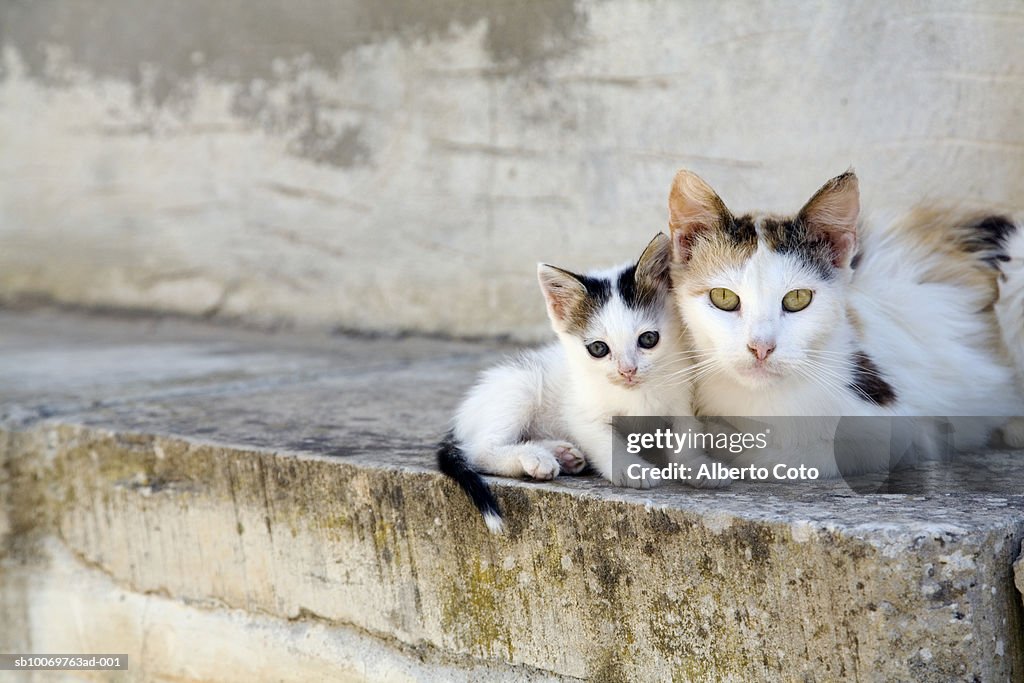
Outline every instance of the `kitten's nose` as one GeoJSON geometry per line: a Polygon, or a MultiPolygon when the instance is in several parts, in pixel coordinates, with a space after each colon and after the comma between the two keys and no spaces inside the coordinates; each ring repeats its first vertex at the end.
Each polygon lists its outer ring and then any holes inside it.
{"type": "Polygon", "coordinates": [[[748,343],[748,349],[755,357],[759,362],[763,362],[775,349],[776,345],[774,341],[767,341],[760,340],[748,343]]]}
{"type": "Polygon", "coordinates": [[[619,366],[618,369],[619,374],[625,379],[630,380],[634,379],[637,371],[637,367],[633,366],[627,367],[619,366]]]}

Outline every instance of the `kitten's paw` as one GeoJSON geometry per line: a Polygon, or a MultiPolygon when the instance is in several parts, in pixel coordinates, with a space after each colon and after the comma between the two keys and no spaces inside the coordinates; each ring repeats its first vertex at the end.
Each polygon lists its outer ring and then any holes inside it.
{"type": "Polygon", "coordinates": [[[520,455],[520,461],[526,474],[534,479],[543,480],[551,480],[559,474],[560,468],[558,460],[549,452],[542,448],[537,448],[520,455]]]}
{"type": "Polygon", "coordinates": [[[1018,449],[1024,447],[1024,418],[1016,417],[1011,419],[1002,427],[1002,433],[1003,439],[1007,446],[1018,449]]]}
{"type": "Polygon", "coordinates": [[[568,442],[560,442],[556,441],[548,444],[560,465],[561,471],[570,474],[577,474],[583,470],[586,465],[586,460],[582,452],[575,446],[568,442]]]}

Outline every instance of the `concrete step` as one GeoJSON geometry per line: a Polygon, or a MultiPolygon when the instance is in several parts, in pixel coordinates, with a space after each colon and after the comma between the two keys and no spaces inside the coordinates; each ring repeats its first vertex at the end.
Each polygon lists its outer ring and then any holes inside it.
{"type": "Polygon", "coordinates": [[[325,337],[249,332],[177,320],[112,318],[38,310],[0,313],[0,602],[0,651],[129,653],[139,679],[298,680],[327,676],[342,680],[760,680],[1020,680],[1024,675],[1021,596],[1014,584],[1013,564],[1024,537],[1024,457],[1019,453],[990,453],[963,460],[964,471],[985,472],[988,486],[966,490],[945,473],[921,494],[858,495],[842,482],[739,484],[722,491],[695,491],[674,486],[643,492],[615,488],[594,477],[567,477],[543,484],[492,478],[510,525],[505,537],[491,536],[462,494],[433,468],[432,447],[473,375],[508,349],[500,345],[419,338],[325,337]]]}

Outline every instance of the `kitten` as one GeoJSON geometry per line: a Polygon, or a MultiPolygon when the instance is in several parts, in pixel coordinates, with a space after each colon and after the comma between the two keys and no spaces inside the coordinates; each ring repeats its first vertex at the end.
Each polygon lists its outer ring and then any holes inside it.
{"type": "Polygon", "coordinates": [[[634,456],[617,454],[613,464],[611,417],[618,415],[691,415],[689,386],[680,375],[688,364],[669,282],[670,240],[662,233],[652,240],[635,265],[582,275],[540,263],[538,277],[557,342],[487,370],[460,405],[451,430],[437,452],[441,471],[455,479],[481,511],[490,530],[501,531],[502,517],[493,495],[478,473],[548,480],[562,472],[579,473],[588,461],[603,477],[616,484],[647,489],[653,482],[645,477],[634,479],[626,476],[627,466],[644,462],[634,456]]]}
{"type": "MultiPolygon", "coordinates": [[[[935,212],[921,212],[893,225],[858,227],[859,195],[857,178],[851,170],[827,182],[793,218],[758,214],[734,215],[704,180],[685,170],[676,175],[669,199],[674,293],[693,346],[699,380],[694,389],[697,414],[730,416],[1021,416],[1022,402],[996,328],[992,307],[1005,235],[992,231],[982,216],[964,220],[935,212]]],[[[823,476],[882,470],[889,466],[889,448],[863,449],[840,464],[826,444],[838,421],[821,423],[819,433],[806,422],[777,437],[785,446],[724,457],[736,464],[762,466],[782,461],[818,467],[823,476]]],[[[998,420],[953,420],[958,450],[984,445],[998,420]]]]}

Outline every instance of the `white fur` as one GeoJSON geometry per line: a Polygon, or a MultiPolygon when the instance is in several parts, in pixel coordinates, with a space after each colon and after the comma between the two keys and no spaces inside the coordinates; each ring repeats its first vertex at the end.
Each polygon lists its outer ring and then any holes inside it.
{"type": "Polygon", "coordinates": [[[995,309],[1000,326],[1001,336],[1019,371],[1024,373],[1024,227],[1018,221],[1018,227],[1009,238],[1005,246],[1006,255],[1011,259],[1000,266],[1003,274],[999,284],[999,296],[995,309]]]}
{"type": "MultiPolygon", "coordinates": [[[[728,287],[741,297],[740,311],[728,312],[714,308],[707,296],[678,291],[677,299],[705,371],[698,372],[697,403],[702,414],[749,416],[1005,416],[1022,414],[1022,401],[1013,383],[1012,370],[981,342],[991,333],[989,317],[978,314],[978,293],[948,284],[922,282],[921,274],[935,256],[902,239],[890,226],[860,232],[862,258],[856,270],[840,269],[835,280],[826,280],[794,256],[776,253],[762,244],[743,266],[720,272],[708,287],[728,287]],[[886,406],[873,405],[847,388],[852,376],[852,353],[866,352],[896,392],[896,401],[886,406]],[[805,310],[784,313],[780,302],[788,291],[800,288],[813,289],[813,300],[805,310]],[[778,344],[764,366],[777,377],[758,370],[747,345],[762,339],[778,344]],[[847,313],[847,308],[862,322],[863,334],[859,336],[847,313]]],[[[783,458],[817,467],[828,477],[840,473],[830,450],[821,447],[831,424],[825,423],[822,433],[773,435],[787,445],[784,450],[752,450],[730,460],[742,464],[770,465],[783,458]]],[[[860,450],[860,461],[842,463],[843,472],[885,469],[889,462],[888,448],[860,450]]],[[[982,430],[956,432],[956,448],[974,448],[984,444],[996,419],[982,430]]],[[[1024,274],[1020,275],[1018,295],[1024,300],[1024,274]]]]}
{"type": "Polygon", "coordinates": [[[486,512],[482,514],[487,527],[492,533],[499,534],[504,531],[504,521],[500,516],[492,512],[486,512]]]}
{"type": "MultiPolygon", "coordinates": [[[[1010,260],[1000,265],[1003,275],[999,284],[999,295],[995,308],[1002,340],[1014,363],[1017,374],[1018,387],[1024,390],[1024,224],[1018,219],[1017,228],[1006,241],[1005,251],[1010,260]]],[[[1009,421],[1003,431],[1004,440],[1010,445],[1019,448],[1024,447],[1024,417],[1009,421]]]]}
{"type": "MultiPolygon", "coordinates": [[[[485,372],[458,409],[454,424],[454,437],[466,454],[467,461],[476,471],[512,477],[525,476],[548,480],[563,471],[579,471],[584,463],[571,452],[576,445],[600,474],[617,485],[648,488],[652,480],[626,478],[625,469],[638,459],[628,461],[625,454],[613,464],[611,418],[619,415],[642,416],[692,415],[689,383],[683,375],[689,363],[683,345],[683,337],[672,297],[667,295],[662,310],[645,315],[627,307],[613,287],[613,295],[581,336],[566,331],[554,320],[559,342],[523,354],[485,372]],[[636,344],[640,333],[657,330],[661,339],[653,349],[643,349],[636,344]],[[592,358],[585,346],[596,339],[607,343],[612,352],[602,358],[592,358]],[[618,369],[636,367],[635,383],[628,386],[618,369]]],[[[710,462],[700,453],[685,453],[677,457],[688,464],[710,462]]],[[[596,277],[607,276],[614,282],[620,269],[592,274],[596,277]]]]}

